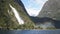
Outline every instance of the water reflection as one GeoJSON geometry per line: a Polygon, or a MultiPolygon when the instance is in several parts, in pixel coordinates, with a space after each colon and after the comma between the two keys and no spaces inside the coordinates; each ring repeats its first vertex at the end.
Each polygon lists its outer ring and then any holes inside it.
{"type": "Polygon", "coordinates": [[[0,34],[60,34],[60,30],[0,30],[0,34]]]}

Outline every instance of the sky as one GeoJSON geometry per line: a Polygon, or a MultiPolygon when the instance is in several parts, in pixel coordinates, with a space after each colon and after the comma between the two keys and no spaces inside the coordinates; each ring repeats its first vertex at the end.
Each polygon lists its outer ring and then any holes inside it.
{"type": "Polygon", "coordinates": [[[23,3],[27,11],[30,16],[37,16],[41,10],[44,4],[47,0],[21,0],[23,3]]]}

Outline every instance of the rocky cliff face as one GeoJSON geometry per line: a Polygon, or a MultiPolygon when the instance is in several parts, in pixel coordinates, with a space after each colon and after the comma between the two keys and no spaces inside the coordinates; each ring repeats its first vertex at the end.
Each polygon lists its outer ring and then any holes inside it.
{"type": "Polygon", "coordinates": [[[43,17],[47,17],[51,18],[55,20],[60,20],[60,0],[48,0],[44,5],[38,16],[39,18],[43,17]]]}

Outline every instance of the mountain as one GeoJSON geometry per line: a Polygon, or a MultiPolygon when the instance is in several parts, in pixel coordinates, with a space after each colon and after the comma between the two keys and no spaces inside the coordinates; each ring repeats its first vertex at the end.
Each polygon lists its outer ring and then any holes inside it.
{"type": "Polygon", "coordinates": [[[20,1],[22,0],[0,0],[0,28],[4,29],[2,28],[7,29],[16,29],[19,25],[28,24],[28,25],[32,23],[33,23],[29,17],[29,15],[28,15],[22,2],[20,1]],[[17,15],[15,14],[18,13],[17,15]],[[21,22],[20,24],[18,23],[21,22]],[[19,22],[18,20],[19,18],[19,22]]]}
{"type": "MultiPolygon", "coordinates": [[[[54,29],[55,26],[56,28],[60,28],[60,27],[58,27],[60,25],[60,23],[59,23],[60,21],[53,19],[52,16],[50,17],[50,15],[48,15],[49,17],[45,16],[46,14],[45,10],[48,12],[49,10],[46,10],[48,8],[44,9],[44,12],[43,9],[45,5],[43,7],[39,15],[37,17],[29,16],[21,0],[0,0],[0,29],[10,29],[11,30],[11,29],[46,29],[47,27],[48,29],[54,29]],[[44,17],[41,17],[41,16],[44,16],[44,17]],[[52,24],[51,22],[53,22],[52,24]],[[57,21],[58,23],[56,23],[57,21]],[[43,12],[41,13],[41,12],[43,12]],[[42,15],[40,16],[40,15],[42,15]],[[36,24],[38,24],[36,25],[36,24]],[[54,23],[55,23],[55,24],[54,23]],[[57,25],[56,25],[57,24],[57,25]]],[[[56,15],[53,15],[53,13],[51,13],[51,14],[54,16],[56,15]]],[[[45,3],[46,4],[48,3],[48,1],[45,3]]],[[[56,13],[53,10],[54,14],[56,13]]],[[[50,6],[49,4],[48,6],[50,6]]],[[[49,0],[50,3],[50,0],[49,0]]],[[[52,1],[52,0],[51,1],[52,1]]],[[[47,7],[47,6],[46,6],[47,7]]],[[[53,6],[52,6],[53,7],[53,6]]],[[[54,8],[53,8],[54,9],[54,8]]],[[[56,14],[57,15],[57,14],[56,14]]],[[[57,17],[56,17],[57,18],[57,17]]]]}
{"type": "Polygon", "coordinates": [[[37,17],[41,18],[48,17],[46,18],[51,18],[51,19],[55,21],[51,23],[55,23],[53,24],[57,27],[55,28],[60,28],[60,0],[48,0],[44,5],[42,8],[42,9],[37,17]]]}
{"type": "Polygon", "coordinates": [[[39,17],[49,17],[56,20],[60,20],[60,1],[59,3],[60,0],[48,0],[44,5],[38,16],[39,17]]]}

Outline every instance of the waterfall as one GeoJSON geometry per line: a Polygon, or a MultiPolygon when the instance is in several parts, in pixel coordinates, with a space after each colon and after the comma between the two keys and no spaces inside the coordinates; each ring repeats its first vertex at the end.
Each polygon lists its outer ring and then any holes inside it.
{"type": "Polygon", "coordinates": [[[16,18],[20,25],[23,24],[24,24],[24,22],[21,18],[21,17],[16,9],[10,4],[9,5],[13,12],[16,18]]]}

